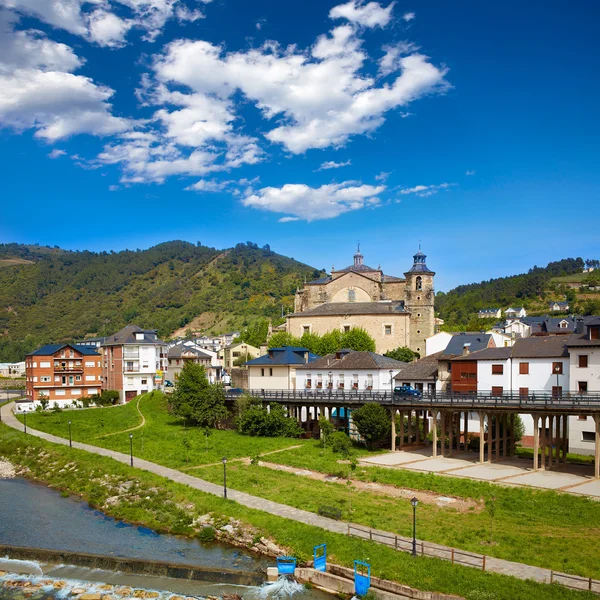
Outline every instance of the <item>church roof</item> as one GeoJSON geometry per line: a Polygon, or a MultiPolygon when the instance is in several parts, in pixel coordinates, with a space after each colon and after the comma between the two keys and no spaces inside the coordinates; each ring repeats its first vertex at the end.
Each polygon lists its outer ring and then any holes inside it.
{"type": "Polygon", "coordinates": [[[300,316],[304,318],[310,316],[343,315],[382,314],[402,314],[407,312],[403,301],[396,301],[392,302],[348,302],[326,303],[307,310],[289,315],[289,317],[300,316]]]}
{"type": "Polygon", "coordinates": [[[404,363],[376,353],[368,351],[349,351],[329,354],[316,360],[310,364],[305,364],[298,367],[298,369],[304,369],[308,370],[319,369],[343,370],[364,369],[380,370],[397,369],[406,365],[404,363]]]}
{"type": "Polygon", "coordinates": [[[336,272],[376,272],[381,270],[379,269],[375,269],[361,263],[359,264],[354,264],[347,267],[343,269],[335,271],[336,272]]]}

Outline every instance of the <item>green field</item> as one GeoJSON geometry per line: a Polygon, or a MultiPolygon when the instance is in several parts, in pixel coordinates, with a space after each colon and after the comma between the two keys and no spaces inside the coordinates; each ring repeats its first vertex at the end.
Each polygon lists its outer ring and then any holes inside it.
{"type": "Polygon", "coordinates": [[[585,280],[585,278],[589,276],[589,273],[584,273],[580,272],[582,273],[578,273],[557,277],[552,277],[551,282],[561,283],[574,282],[581,282],[585,280]]]}
{"type": "Polygon", "coordinates": [[[324,531],[319,528],[284,519],[206,494],[144,471],[129,467],[111,459],[53,444],[22,434],[0,423],[0,455],[9,456],[15,464],[27,469],[30,477],[48,484],[67,493],[77,494],[92,505],[117,518],[144,525],[160,531],[192,535],[191,522],[193,517],[211,512],[217,517],[231,516],[258,529],[261,534],[268,536],[302,561],[311,560],[313,546],[318,543],[327,543],[330,562],[350,566],[355,558],[371,562],[373,575],[389,579],[424,590],[431,590],[459,595],[471,600],[592,600],[596,595],[572,591],[557,585],[546,585],[450,564],[446,561],[425,557],[414,558],[409,555],[378,544],[324,531]],[[117,481],[133,481],[139,497],[137,501],[106,505],[106,498],[114,492],[97,483],[108,478],[117,481]]]}
{"type": "MultiPolygon", "coordinates": [[[[471,499],[471,509],[464,512],[423,503],[419,506],[419,536],[426,540],[510,560],[586,576],[600,577],[600,504],[584,497],[530,489],[505,487],[482,482],[393,469],[367,467],[357,469],[354,478],[414,490],[427,490],[443,496],[471,499]],[[489,545],[491,518],[484,505],[495,496],[494,543],[489,545]]],[[[218,463],[223,455],[229,458],[250,457],[294,446],[301,446],[265,457],[268,461],[340,476],[347,476],[349,466],[339,463],[340,456],[321,448],[318,441],[246,437],[231,431],[214,431],[208,438],[197,428],[186,428],[182,421],[168,414],[163,395],[156,393],[142,398],[139,405],[146,419],[145,427],[134,431],[134,454],[147,460],[186,471],[198,477],[220,483],[222,479],[222,466],[193,467],[218,463]]],[[[342,511],[343,519],[405,535],[410,533],[411,520],[409,501],[368,491],[352,491],[345,485],[317,481],[298,475],[240,463],[229,463],[229,486],[262,497],[315,512],[322,506],[334,506],[342,511]]],[[[134,402],[122,407],[29,415],[29,427],[68,437],[68,419],[72,419],[73,439],[129,453],[129,434],[125,432],[107,437],[100,436],[134,427],[142,422],[134,402]]],[[[362,449],[354,451],[355,455],[368,453],[362,449]]]]}

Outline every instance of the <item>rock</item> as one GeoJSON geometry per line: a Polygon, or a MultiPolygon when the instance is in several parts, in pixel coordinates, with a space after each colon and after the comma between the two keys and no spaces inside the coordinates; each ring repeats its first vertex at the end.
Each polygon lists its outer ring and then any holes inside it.
{"type": "Polygon", "coordinates": [[[118,496],[112,496],[107,498],[105,502],[105,507],[113,506],[119,504],[120,502],[120,496],[116,495],[118,496]]]}
{"type": "Polygon", "coordinates": [[[184,600],[184,598],[180,596],[172,596],[168,599],[171,600],[184,600]]]}
{"type": "Polygon", "coordinates": [[[91,593],[89,592],[84,594],[79,597],[79,600],[102,600],[102,594],[98,592],[95,592],[91,593]]]}
{"type": "Polygon", "coordinates": [[[62,589],[66,586],[66,582],[61,580],[59,581],[57,581],[53,582],[53,587],[56,589],[62,589]]]}
{"type": "Polygon", "coordinates": [[[226,532],[232,535],[234,534],[235,530],[233,526],[234,525],[228,524],[226,525],[225,525],[220,528],[222,532],[223,531],[226,532]]]}
{"type": "Polygon", "coordinates": [[[120,588],[114,591],[115,594],[119,596],[124,597],[130,596],[134,593],[133,592],[132,588],[128,587],[124,587],[126,588],[120,588]]]}
{"type": "Polygon", "coordinates": [[[242,596],[238,594],[232,593],[234,594],[224,594],[222,597],[223,600],[243,600],[242,596]]]}
{"type": "Polygon", "coordinates": [[[2,577],[6,576],[7,573],[4,571],[0,571],[0,577],[2,577]]]}
{"type": "Polygon", "coordinates": [[[71,595],[78,595],[86,593],[86,589],[84,588],[73,588],[71,591],[71,595]]]}
{"type": "Polygon", "coordinates": [[[111,591],[113,590],[113,586],[109,584],[105,584],[101,586],[100,585],[99,589],[105,591],[111,591]]]}

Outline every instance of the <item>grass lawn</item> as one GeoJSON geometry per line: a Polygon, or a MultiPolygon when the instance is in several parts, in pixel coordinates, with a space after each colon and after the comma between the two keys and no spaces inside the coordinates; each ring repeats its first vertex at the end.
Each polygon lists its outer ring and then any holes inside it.
{"type": "Polygon", "coordinates": [[[66,447],[54,445],[21,433],[0,424],[0,455],[7,456],[16,464],[28,468],[31,477],[66,492],[76,494],[115,517],[135,523],[143,524],[161,532],[191,533],[190,524],[193,517],[210,512],[216,515],[230,516],[256,527],[263,534],[289,549],[290,553],[302,560],[311,559],[313,545],[327,542],[330,561],[351,567],[354,558],[371,562],[373,575],[391,579],[417,588],[461,595],[469,600],[591,600],[598,597],[592,594],[573,591],[557,585],[552,586],[476,570],[427,557],[413,557],[378,544],[324,531],[318,528],[266,514],[189,488],[144,471],[129,467],[113,460],[66,447]],[[111,492],[96,483],[107,476],[120,480],[135,481],[141,499],[104,508],[104,503],[111,492]],[[185,513],[180,506],[192,506],[185,513]]]}
{"type": "MultiPolygon", "coordinates": [[[[481,545],[489,539],[490,516],[479,508],[463,513],[422,503],[419,507],[419,536],[423,539],[512,560],[586,576],[600,577],[600,504],[586,498],[546,491],[505,487],[478,481],[374,467],[358,468],[353,478],[411,489],[432,491],[441,495],[469,498],[481,503],[484,498],[496,497],[496,512],[494,524],[496,545],[481,545]]],[[[222,457],[247,457],[295,445],[302,447],[269,455],[268,461],[345,476],[349,466],[338,464],[339,456],[328,449],[324,451],[316,440],[296,440],[281,438],[254,438],[240,435],[232,431],[214,431],[207,441],[201,430],[185,428],[182,421],[167,414],[165,401],[160,393],[143,397],[140,407],[146,418],[146,426],[134,432],[134,455],[171,467],[186,470],[191,466],[218,463],[222,457]],[[189,455],[183,441],[186,437],[189,441],[189,455]]],[[[345,486],[315,481],[289,473],[231,463],[228,467],[229,487],[315,512],[324,504],[341,508],[345,519],[405,535],[410,534],[410,509],[407,501],[366,492],[352,492],[353,513],[349,514],[350,493],[345,486]]],[[[123,407],[29,415],[28,426],[68,437],[68,420],[72,419],[74,439],[129,453],[129,438],[127,433],[101,438],[93,436],[106,434],[108,420],[102,428],[97,424],[110,413],[113,419],[121,411],[130,416],[122,422],[123,430],[139,422],[133,420],[135,406],[131,404],[123,407]]],[[[221,482],[222,469],[221,465],[187,471],[200,478],[221,482]]],[[[368,454],[365,449],[356,449],[354,454],[368,454]]]]}
{"type": "MultiPolygon", "coordinates": [[[[133,452],[135,456],[173,468],[181,469],[218,462],[225,456],[229,459],[243,457],[252,457],[258,454],[309,442],[287,438],[254,438],[240,435],[231,430],[211,430],[208,439],[201,428],[187,427],[183,420],[168,414],[166,401],[163,394],[157,392],[142,396],[139,406],[146,420],[144,427],[133,432],[133,452]]],[[[96,409],[28,414],[27,423],[29,427],[68,438],[68,421],[72,420],[72,433],[74,440],[130,454],[129,432],[103,437],[109,433],[124,431],[140,424],[141,420],[136,408],[137,400],[121,406],[96,409]]]]}

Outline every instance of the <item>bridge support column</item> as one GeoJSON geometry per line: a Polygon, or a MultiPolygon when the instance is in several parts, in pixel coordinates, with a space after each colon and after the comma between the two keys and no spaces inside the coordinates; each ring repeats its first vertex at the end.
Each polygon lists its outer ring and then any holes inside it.
{"type": "Polygon", "coordinates": [[[421,440],[420,425],[420,415],[421,411],[417,410],[415,410],[415,442],[419,445],[421,440]]]}
{"type": "Polygon", "coordinates": [[[428,411],[424,410],[426,411],[423,411],[423,432],[424,442],[426,441],[429,434],[429,422],[428,411]]]}
{"type": "Polygon", "coordinates": [[[547,446],[546,437],[547,439],[546,432],[546,425],[547,415],[542,415],[541,420],[542,423],[541,428],[541,440],[540,444],[541,448],[541,463],[540,467],[544,472],[546,468],[546,444],[547,446]]]}
{"type": "Polygon", "coordinates": [[[438,411],[432,411],[432,442],[433,458],[437,458],[438,431],[438,427],[437,423],[438,417],[438,411]]]}
{"type": "Polygon", "coordinates": [[[445,447],[445,443],[447,434],[446,432],[447,424],[446,426],[447,420],[447,415],[446,411],[440,411],[440,452],[442,457],[444,457],[446,453],[445,447]]]}
{"type": "Polygon", "coordinates": [[[493,446],[493,417],[492,413],[488,413],[487,416],[488,431],[487,442],[488,457],[487,462],[490,463],[492,462],[493,446]]]}
{"type": "Polygon", "coordinates": [[[568,415],[563,415],[563,465],[567,463],[568,444],[569,434],[569,419],[568,415]]]}
{"type": "Polygon", "coordinates": [[[549,457],[547,469],[552,471],[553,466],[554,456],[554,452],[553,443],[555,431],[554,428],[555,424],[554,423],[554,415],[549,415],[548,419],[549,423],[549,440],[547,441],[549,452],[549,457]]]}
{"type": "Polygon", "coordinates": [[[537,415],[533,415],[534,431],[534,437],[533,460],[533,470],[536,471],[539,469],[539,432],[540,434],[539,425],[539,418],[537,415]]]}
{"type": "Polygon", "coordinates": [[[479,461],[480,463],[484,463],[485,459],[485,415],[483,412],[479,412],[480,428],[480,445],[479,454],[480,452],[479,461]]]}
{"type": "Polygon", "coordinates": [[[594,417],[595,421],[595,478],[600,480],[600,415],[596,414],[594,417]]]}
{"type": "Polygon", "coordinates": [[[510,433],[509,450],[508,457],[514,457],[515,443],[515,414],[511,412],[510,419],[510,433]]]}
{"type": "Polygon", "coordinates": [[[470,412],[468,411],[464,413],[464,451],[468,451],[468,446],[469,424],[469,420],[470,412]]]}
{"type": "Polygon", "coordinates": [[[395,421],[396,411],[393,407],[390,412],[391,412],[391,451],[394,452],[396,451],[396,423],[395,421]]]}
{"type": "Polygon", "coordinates": [[[503,430],[504,434],[503,449],[503,458],[507,458],[509,455],[509,415],[504,413],[503,418],[503,430]]]}
{"type": "Polygon", "coordinates": [[[455,416],[452,411],[447,414],[447,429],[449,446],[448,447],[448,456],[451,457],[453,453],[454,434],[455,422],[454,418],[455,416]]]}
{"type": "Polygon", "coordinates": [[[412,444],[412,410],[408,411],[407,433],[407,444],[410,445],[412,444]]]}

